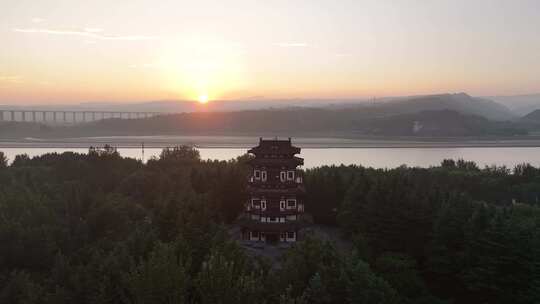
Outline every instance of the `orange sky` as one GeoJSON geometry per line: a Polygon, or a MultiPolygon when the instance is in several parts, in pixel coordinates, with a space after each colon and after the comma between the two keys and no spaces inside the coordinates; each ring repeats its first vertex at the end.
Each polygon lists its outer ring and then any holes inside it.
{"type": "Polygon", "coordinates": [[[267,98],[347,98],[438,93],[463,91],[473,95],[502,95],[540,92],[540,2],[519,0],[435,1],[321,1],[317,0],[289,1],[115,1],[95,0],[83,5],[79,2],[45,0],[35,1],[19,0],[0,4],[0,103],[18,104],[37,103],[75,103],[91,101],[109,101],[126,102],[168,99],[197,100],[201,95],[213,99],[239,99],[260,96],[267,98]]]}

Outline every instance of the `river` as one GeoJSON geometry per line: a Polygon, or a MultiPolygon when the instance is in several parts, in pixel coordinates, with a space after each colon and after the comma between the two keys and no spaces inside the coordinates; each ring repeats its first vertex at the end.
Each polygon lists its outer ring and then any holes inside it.
{"type": "MultiPolygon", "coordinates": [[[[505,166],[512,168],[517,164],[526,162],[536,166],[540,166],[540,147],[471,147],[446,148],[304,148],[299,156],[305,159],[304,169],[327,165],[353,164],[377,168],[394,168],[404,164],[411,167],[427,167],[439,165],[443,159],[462,159],[476,162],[479,166],[492,165],[505,166]]],[[[81,153],[87,153],[88,149],[84,148],[38,148],[34,147],[26,148],[0,148],[7,156],[9,160],[13,160],[16,154],[26,154],[32,157],[46,153],[71,151],[81,153]]],[[[246,153],[247,148],[199,148],[202,159],[228,160],[246,153]]],[[[141,148],[118,148],[119,153],[123,156],[139,159],[143,159],[143,153],[141,148]]],[[[158,156],[161,150],[160,148],[145,148],[144,153],[144,160],[158,156]]]]}

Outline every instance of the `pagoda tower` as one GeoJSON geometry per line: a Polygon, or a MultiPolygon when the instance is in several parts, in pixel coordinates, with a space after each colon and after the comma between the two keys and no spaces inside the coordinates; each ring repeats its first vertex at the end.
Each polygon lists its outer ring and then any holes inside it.
{"type": "Polygon", "coordinates": [[[285,140],[274,139],[270,140],[259,138],[259,145],[247,151],[255,156],[249,163],[252,168],[248,182],[248,200],[245,205],[245,211],[240,224],[243,240],[269,243],[294,242],[298,240],[298,230],[302,227],[304,208],[305,189],[301,172],[297,167],[303,165],[303,159],[295,156],[300,153],[300,148],[292,146],[291,139],[285,140]]]}

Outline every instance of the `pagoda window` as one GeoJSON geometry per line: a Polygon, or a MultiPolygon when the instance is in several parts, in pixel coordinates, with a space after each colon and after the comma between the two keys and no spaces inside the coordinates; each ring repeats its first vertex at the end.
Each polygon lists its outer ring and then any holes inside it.
{"type": "Polygon", "coordinates": [[[266,200],[261,200],[260,205],[261,203],[261,208],[262,210],[266,210],[266,200]]]}
{"type": "Polygon", "coordinates": [[[280,209],[281,211],[285,210],[286,206],[286,204],[285,200],[281,200],[280,203],[280,209]]]}
{"type": "Polygon", "coordinates": [[[280,235],[280,237],[281,241],[285,241],[286,239],[286,233],[285,232],[281,232],[280,235]]]}
{"type": "Polygon", "coordinates": [[[263,182],[267,180],[267,172],[265,171],[261,171],[261,178],[263,182]]]}
{"type": "Polygon", "coordinates": [[[259,209],[261,206],[261,200],[259,199],[252,199],[252,207],[256,209],[259,209]]]}
{"type": "Polygon", "coordinates": [[[287,180],[294,180],[294,171],[288,171],[287,174],[287,180]]]}
{"type": "Polygon", "coordinates": [[[296,208],[296,199],[287,199],[287,209],[292,209],[296,208]]]}
{"type": "Polygon", "coordinates": [[[284,223],[285,222],[285,218],[284,217],[280,217],[279,220],[279,222],[284,223]]]}
{"type": "Polygon", "coordinates": [[[261,178],[261,171],[259,170],[254,170],[254,176],[256,180],[257,178],[257,180],[261,178]]]}
{"type": "Polygon", "coordinates": [[[281,182],[285,182],[286,180],[286,173],[285,171],[281,171],[280,174],[280,178],[281,182]]]}
{"type": "Polygon", "coordinates": [[[287,239],[295,239],[295,232],[287,232],[287,239]]]}

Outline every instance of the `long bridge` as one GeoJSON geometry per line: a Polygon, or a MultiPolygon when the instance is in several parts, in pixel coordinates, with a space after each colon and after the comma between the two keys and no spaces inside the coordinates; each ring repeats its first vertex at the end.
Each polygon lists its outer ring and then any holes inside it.
{"type": "Polygon", "coordinates": [[[139,111],[135,112],[125,111],[113,111],[91,110],[74,110],[70,111],[60,110],[39,110],[17,109],[0,109],[0,121],[36,122],[49,123],[73,123],[88,122],[100,120],[116,118],[119,119],[131,119],[148,118],[160,115],[172,114],[171,113],[155,112],[144,112],[139,111]]]}

